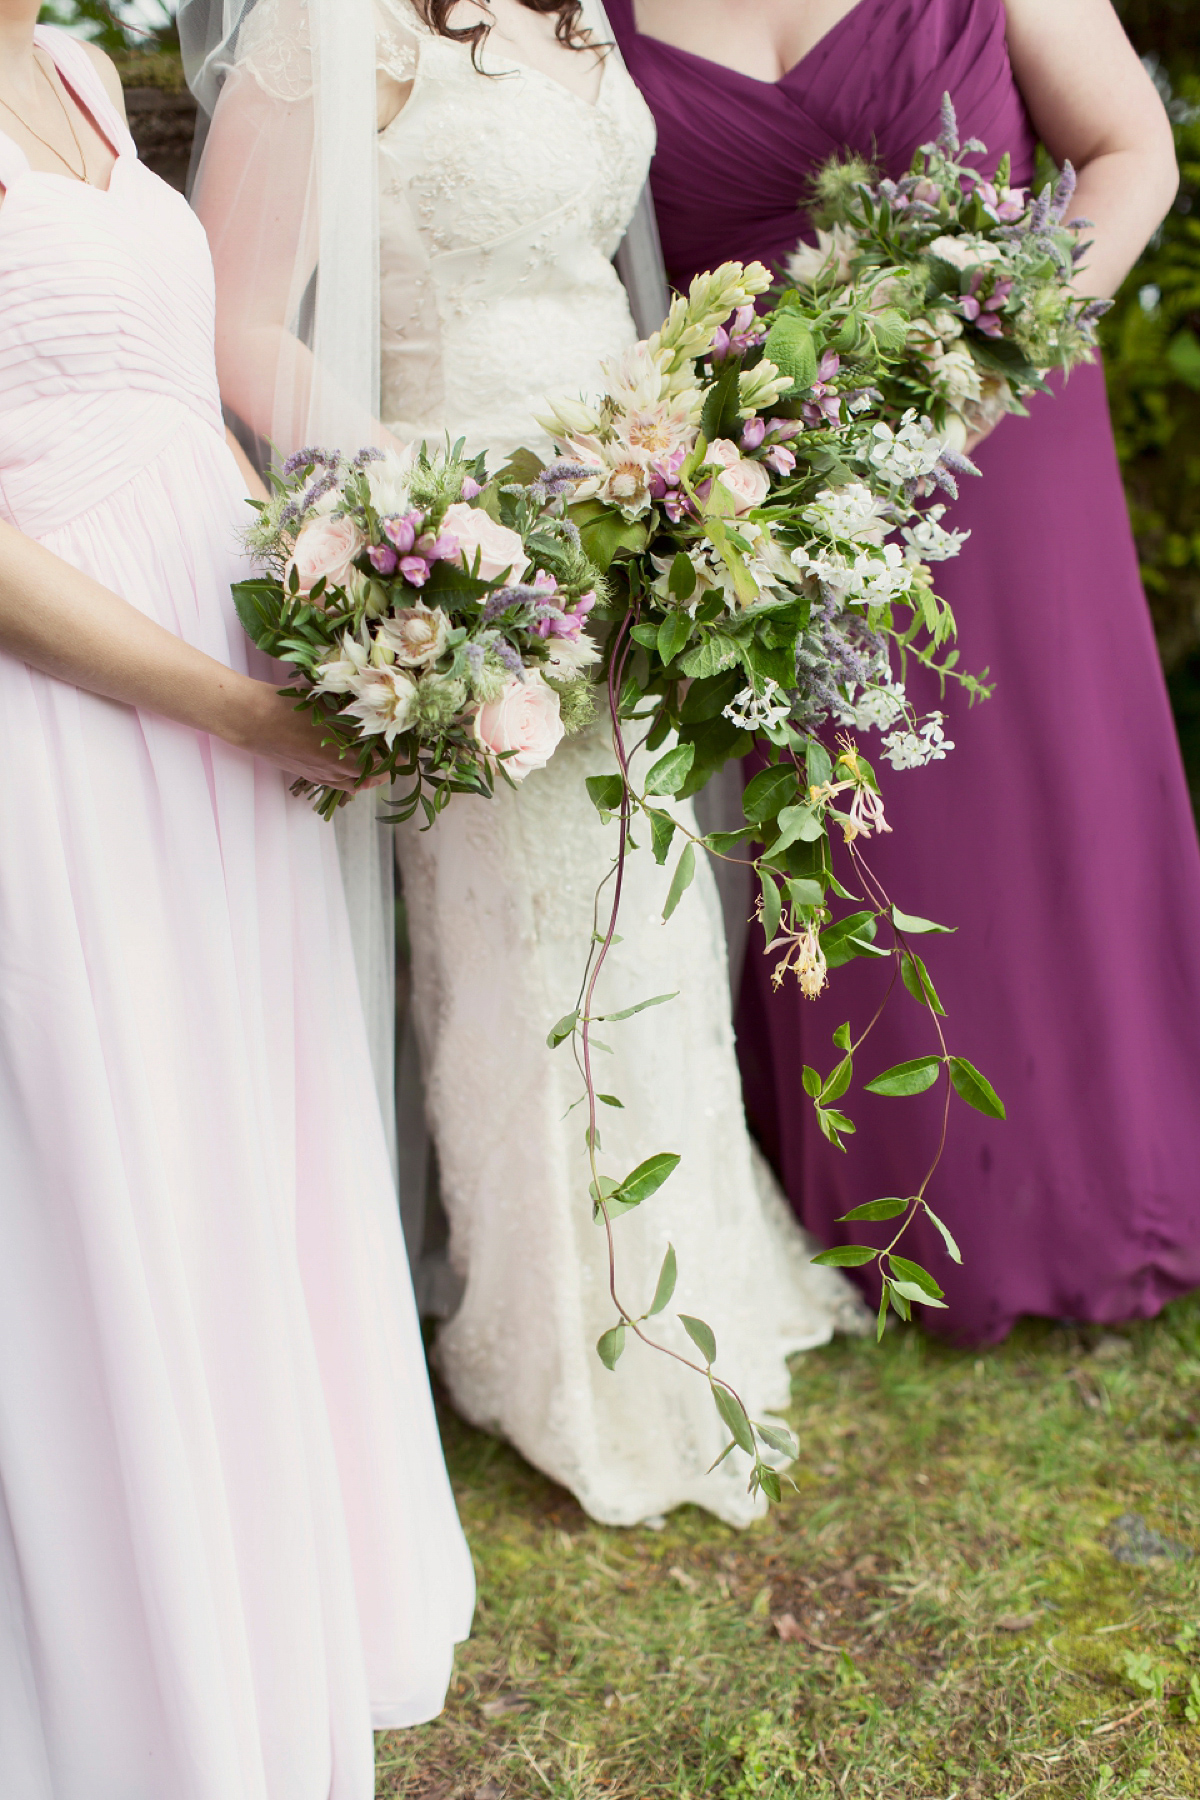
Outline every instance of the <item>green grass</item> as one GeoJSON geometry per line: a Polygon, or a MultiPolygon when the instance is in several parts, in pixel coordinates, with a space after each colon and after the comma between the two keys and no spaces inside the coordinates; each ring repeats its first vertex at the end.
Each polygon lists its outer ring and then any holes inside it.
{"type": "Polygon", "coordinates": [[[891,1332],[882,1345],[845,1341],[796,1361],[794,1418],[804,1450],[797,1493],[760,1525],[739,1534],[688,1508],[660,1532],[592,1526],[573,1500],[500,1445],[445,1416],[447,1452],[480,1576],[480,1609],[443,1717],[429,1728],[380,1738],[377,1794],[415,1800],[484,1800],[541,1795],[563,1800],[802,1796],[807,1800],[1077,1800],[1200,1796],[1200,1681],[1200,1558],[1129,1567],[1114,1559],[1106,1540],[1118,1515],[1137,1511],[1162,1535],[1200,1551],[1200,1296],[1147,1325],[1111,1333],[1025,1324],[1003,1348],[981,1356],[951,1351],[914,1332],[891,1332]]]}

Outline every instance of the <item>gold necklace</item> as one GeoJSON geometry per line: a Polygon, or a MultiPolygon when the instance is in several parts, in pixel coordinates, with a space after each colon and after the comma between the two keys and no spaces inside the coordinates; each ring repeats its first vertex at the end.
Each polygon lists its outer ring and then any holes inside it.
{"type": "Polygon", "coordinates": [[[82,166],[82,173],[75,171],[69,160],[51,143],[38,132],[6,101],[0,96],[0,103],[22,126],[27,132],[61,161],[74,178],[88,185],[86,157],[81,146],[69,112],[53,81],[35,56],[35,66],[43,75],[62,111],[82,166]]]}

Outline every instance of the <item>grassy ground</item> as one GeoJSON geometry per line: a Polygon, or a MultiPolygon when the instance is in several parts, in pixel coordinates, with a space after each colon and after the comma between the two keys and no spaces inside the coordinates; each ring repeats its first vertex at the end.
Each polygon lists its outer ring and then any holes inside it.
{"type": "Polygon", "coordinates": [[[805,1800],[1071,1800],[1200,1797],[1200,1557],[1158,1555],[1135,1567],[1113,1556],[1115,1521],[1136,1512],[1165,1540],[1200,1551],[1200,1296],[1150,1324],[1117,1333],[1026,1324],[1003,1349],[980,1356],[949,1351],[913,1332],[890,1333],[882,1346],[847,1341],[797,1361],[794,1420],[806,1453],[797,1495],[751,1531],[739,1535],[688,1508],[661,1530],[613,1531],[590,1525],[574,1502],[496,1443],[445,1418],[449,1459],[480,1574],[480,1610],[443,1718],[425,1730],[380,1739],[378,1796],[430,1800],[493,1800],[536,1795],[572,1800],[800,1796],[805,1800]]]}

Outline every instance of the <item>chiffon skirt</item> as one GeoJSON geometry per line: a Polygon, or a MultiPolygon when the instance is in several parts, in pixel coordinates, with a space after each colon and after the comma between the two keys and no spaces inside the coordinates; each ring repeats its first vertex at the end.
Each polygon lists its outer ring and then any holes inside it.
{"type": "MultiPolygon", "coordinates": [[[[0,655],[0,1792],[9,1800],[365,1800],[374,1793],[371,1727],[408,1725],[437,1713],[473,1604],[472,1575],[440,1452],[357,989],[333,836],[273,769],[194,731],[89,695],[0,655]]],[[[142,470],[42,541],[192,643],[236,666],[245,650],[229,597],[244,502],[234,463],[212,426],[184,415],[142,470]]]]}

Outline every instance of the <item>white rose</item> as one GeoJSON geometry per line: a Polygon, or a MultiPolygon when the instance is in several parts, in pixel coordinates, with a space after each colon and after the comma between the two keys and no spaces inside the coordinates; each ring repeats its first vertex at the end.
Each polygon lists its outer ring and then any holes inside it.
{"type": "Polygon", "coordinates": [[[530,772],[545,767],[564,735],[558,694],[536,674],[524,681],[512,674],[497,700],[483,704],[475,715],[474,728],[477,741],[488,754],[498,758],[507,752],[502,765],[512,781],[521,782],[530,772]]]}
{"type": "Polygon", "coordinates": [[[354,561],[364,550],[367,540],[352,519],[343,516],[338,518],[322,517],[311,520],[302,527],[284,571],[285,590],[290,591],[291,572],[295,569],[301,593],[307,596],[322,577],[328,586],[346,588],[355,572],[354,561]]]}
{"type": "Polygon", "coordinates": [[[380,627],[378,636],[393,653],[399,663],[412,667],[428,667],[437,661],[444,651],[450,630],[450,620],[441,608],[430,608],[421,601],[411,607],[395,611],[380,627]]]}
{"type": "Polygon", "coordinates": [[[953,235],[944,235],[934,240],[929,247],[929,252],[954,268],[963,271],[1002,261],[1005,253],[1002,247],[984,239],[963,234],[959,236],[953,235]]]}
{"type": "Polygon", "coordinates": [[[710,464],[718,464],[721,469],[720,481],[733,500],[736,512],[740,515],[762,505],[767,498],[770,482],[768,471],[763,464],[744,458],[735,444],[730,440],[718,438],[709,445],[705,461],[710,464]]]}
{"type": "Polygon", "coordinates": [[[446,510],[438,537],[452,539],[456,545],[465,568],[485,581],[493,581],[506,574],[512,582],[519,582],[530,566],[522,539],[517,532],[498,523],[483,509],[459,501],[446,510]],[[476,570],[476,554],[480,561],[476,570]]]}

